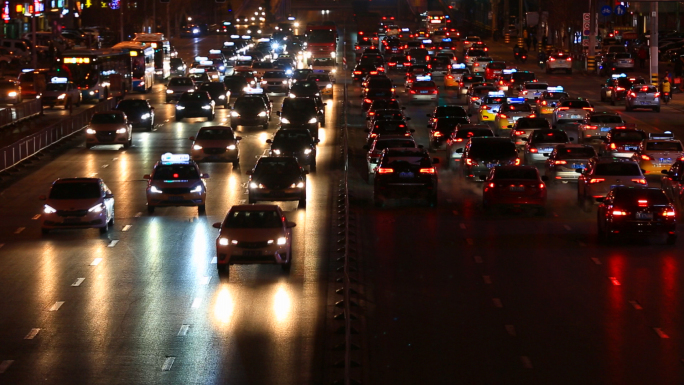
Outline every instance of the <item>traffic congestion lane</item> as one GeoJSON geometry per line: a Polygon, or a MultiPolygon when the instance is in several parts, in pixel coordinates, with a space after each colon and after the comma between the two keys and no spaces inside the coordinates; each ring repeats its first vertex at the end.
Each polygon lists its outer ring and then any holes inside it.
{"type": "MultiPolygon", "coordinates": [[[[423,381],[443,383],[466,372],[466,381],[501,383],[591,383],[651,381],[653,367],[663,368],[655,382],[676,383],[682,380],[678,368],[682,347],[667,330],[677,327],[668,321],[677,318],[681,310],[673,296],[664,293],[672,278],[663,279],[664,263],[670,275],[675,274],[682,262],[674,249],[663,244],[663,240],[653,236],[648,242],[626,242],[613,245],[598,244],[595,212],[584,213],[576,209],[576,184],[549,185],[548,215],[543,218],[530,218],[515,214],[486,215],[481,208],[481,184],[467,184],[453,171],[446,171],[439,163],[440,189],[440,207],[436,209],[406,205],[380,210],[372,209],[372,188],[363,179],[365,175],[363,122],[352,112],[353,190],[357,196],[365,261],[372,292],[369,337],[371,342],[370,366],[383,369],[370,374],[373,383],[412,383],[412,376],[423,381]],[[460,289],[449,286],[448,275],[459,278],[460,289]],[[460,358],[438,365],[434,361],[443,356],[460,358]],[[471,343],[461,352],[456,344],[464,340],[471,343]],[[443,373],[445,368],[457,367],[455,373],[443,373]],[[468,312],[462,310],[463,303],[472,304],[468,312]],[[446,340],[455,342],[444,347],[439,344],[446,340]],[[652,308],[643,307],[644,301],[653,304],[652,308]],[[488,343],[495,348],[479,350],[488,343]],[[581,367],[581,372],[565,369],[581,367]],[[650,355],[643,363],[642,354],[650,355]]],[[[404,100],[417,143],[427,146],[426,114],[434,107],[409,107],[404,100]]],[[[664,108],[657,123],[660,130],[673,129],[678,117],[664,108]]],[[[572,80],[570,88],[588,88],[577,75],[557,77],[572,80]]],[[[432,153],[443,160],[443,150],[432,153]]]]}
{"type": "MultiPolygon", "coordinates": [[[[68,150],[4,191],[2,210],[6,219],[0,227],[1,277],[6,284],[0,291],[0,308],[5,315],[13,309],[14,317],[2,317],[0,339],[9,343],[0,346],[0,358],[15,361],[1,376],[11,383],[34,383],[49,377],[53,382],[124,383],[185,383],[208,379],[212,382],[311,383],[321,377],[321,334],[325,311],[328,244],[332,209],[332,190],[337,168],[336,129],[339,111],[339,90],[326,108],[328,123],[319,133],[318,172],[308,175],[308,208],[298,210],[295,203],[280,203],[289,219],[297,223],[293,236],[295,257],[289,275],[274,265],[233,267],[229,281],[216,275],[213,222],[221,221],[231,205],[245,202],[246,172],[267,148],[265,141],[277,130],[276,115],[267,130],[241,127],[241,170],[233,170],[230,164],[200,164],[201,171],[209,173],[207,216],[198,216],[196,208],[163,208],[150,215],[145,212],[145,182],[142,178],[165,151],[187,152],[191,143],[188,139],[203,125],[227,123],[227,110],[218,109],[215,123],[192,119],[173,123],[173,105],[162,104],[164,88],[158,84],[154,94],[130,96],[150,98],[153,103],[159,125],[154,132],[135,132],[133,148],[126,150],[103,146],[87,151],[82,144],[68,150]],[[42,207],[36,196],[44,194],[54,178],[75,175],[102,177],[115,194],[116,203],[115,228],[103,237],[94,230],[56,231],[42,238],[37,217],[42,207]],[[33,329],[41,329],[28,343],[24,337],[33,329]],[[79,374],[60,369],[81,366],[79,374]]],[[[274,107],[283,99],[274,97],[274,107]]]]}

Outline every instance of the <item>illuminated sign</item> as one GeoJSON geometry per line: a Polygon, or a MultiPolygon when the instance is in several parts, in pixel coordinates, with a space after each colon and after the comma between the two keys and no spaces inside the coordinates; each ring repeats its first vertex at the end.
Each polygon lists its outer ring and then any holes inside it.
{"type": "Polygon", "coordinates": [[[67,64],[86,64],[90,63],[90,58],[86,57],[67,57],[69,58],[64,58],[64,63],[67,64]]]}
{"type": "Polygon", "coordinates": [[[489,93],[488,91],[488,96],[491,97],[505,97],[505,93],[502,91],[490,91],[489,93]]]}
{"type": "Polygon", "coordinates": [[[50,81],[51,83],[58,84],[63,84],[68,83],[68,79],[65,77],[52,77],[50,81]]]}
{"type": "Polygon", "coordinates": [[[180,154],[164,153],[161,158],[162,162],[169,163],[186,163],[190,161],[190,155],[188,154],[180,154]]]}
{"type": "Polygon", "coordinates": [[[512,74],[518,71],[516,70],[518,69],[504,69],[502,70],[503,74],[508,75],[512,74]]]}
{"type": "Polygon", "coordinates": [[[464,69],[466,68],[466,64],[462,63],[458,63],[460,64],[452,64],[451,68],[454,69],[464,69]]]}
{"type": "Polygon", "coordinates": [[[221,51],[219,50],[213,49],[208,52],[211,54],[221,54],[221,51]]]}
{"type": "Polygon", "coordinates": [[[564,90],[565,89],[561,86],[557,86],[553,87],[547,87],[547,91],[550,92],[563,92],[564,90]]]}
{"type": "Polygon", "coordinates": [[[526,103],[526,99],[524,98],[508,98],[507,101],[510,104],[519,104],[526,103]]]}
{"type": "Polygon", "coordinates": [[[201,65],[210,66],[214,64],[213,61],[209,60],[201,60],[199,64],[201,65]]]}
{"type": "Polygon", "coordinates": [[[441,24],[442,20],[440,19],[433,19],[429,21],[431,22],[429,23],[434,24],[441,24]]]}
{"type": "Polygon", "coordinates": [[[130,51],[129,54],[132,57],[138,56],[138,52],[136,51],[130,51]]]}
{"type": "Polygon", "coordinates": [[[195,56],[195,61],[197,62],[209,60],[208,59],[207,57],[197,56],[196,58],[195,56]]]}

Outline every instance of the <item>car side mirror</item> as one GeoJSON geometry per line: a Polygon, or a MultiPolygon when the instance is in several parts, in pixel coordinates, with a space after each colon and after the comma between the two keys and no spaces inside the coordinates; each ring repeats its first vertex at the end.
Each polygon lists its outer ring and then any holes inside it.
{"type": "Polygon", "coordinates": [[[253,170],[247,170],[245,173],[245,175],[253,175],[253,170]]]}
{"type": "Polygon", "coordinates": [[[268,144],[272,144],[272,140],[271,139],[267,139],[266,142],[268,144]]]}
{"type": "Polygon", "coordinates": [[[287,229],[288,228],[292,228],[296,227],[296,223],[295,222],[291,222],[289,220],[286,224],[287,229]]]}
{"type": "Polygon", "coordinates": [[[143,179],[149,179],[147,180],[151,179],[151,176],[149,174],[145,174],[143,177],[143,179]]]}
{"type": "Polygon", "coordinates": [[[239,141],[243,139],[241,136],[236,136],[235,139],[239,141]]]}
{"type": "Polygon", "coordinates": [[[596,201],[601,203],[605,201],[605,197],[599,197],[595,198],[596,201]]]}
{"type": "Polygon", "coordinates": [[[199,176],[203,179],[209,179],[210,177],[210,175],[206,173],[204,173],[199,176]]]}
{"type": "Polygon", "coordinates": [[[463,148],[458,148],[457,150],[456,148],[456,153],[463,153],[463,148]]]}
{"type": "Polygon", "coordinates": [[[195,136],[191,136],[190,135],[189,140],[194,141],[195,140],[195,136]]]}
{"type": "Polygon", "coordinates": [[[580,168],[581,169],[576,169],[575,172],[579,174],[582,174],[584,171],[584,169],[580,168]]]}
{"type": "Polygon", "coordinates": [[[44,195],[40,195],[38,198],[38,199],[43,201],[47,199],[48,198],[44,195]]]}
{"type": "Polygon", "coordinates": [[[110,199],[115,197],[114,196],[112,193],[108,193],[104,195],[105,200],[106,199],[110,199]]]}
{"type": "Polygon", "coordinates": [[[548,181],[548,177],[546,175],[542,175],[544,176],[541,176],[541,180],[545,182],[548,181]]]}
{"type": "Polygon", "coordinates": [[[221,222],[216,222],[212,224],[212,227],[217,229],[221,229],[221,222]]]}
{"type": "Polygon", "coordinates": [[[432,161],[433,164],[438,164],[440,163],[440,159],[438,158],[433,158],[432,161]]]}

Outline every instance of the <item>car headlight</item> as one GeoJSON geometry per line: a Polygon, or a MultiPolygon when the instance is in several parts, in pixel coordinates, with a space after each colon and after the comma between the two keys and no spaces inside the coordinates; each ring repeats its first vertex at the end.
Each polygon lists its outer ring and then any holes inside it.
{"type": "Polygon", "coordinates": [[[150,192],[153,193],[162,193],[162,191],[154,186],[151,186],[150,188],[150,192]]]}
{"type": "Polygon", "coordinates": [[[194,29],[192,30],[193,34],[199,34],[200,32],[200,30],[198,29],[194,29]]]}
{"type": "Polygon", "coordinates": [[[208,110],[211,109],[211,105],[206,105],[202,106],[202,109],[208,110]]]}
{"type": "Polygon", "coordinates": [[[218,243],[222,246],[227,246],[229,244],[229,240],[228,238],[220,237],[218,243]]]}
{"type": "Polygon", "coordinates": [[[98,213],[102,212],[105,208],[104,204],[101,203],[88,209],[88,212],[94,213],[98,213]]]}
{"type": "Polygon", "coordinates": [[[258,184],[254,182],[250,182],[250,188],[256,188],[260,189],[264,188],[264,185],[259,183],[260,184],[258,184]]]}
{"type": "Polygon", "coordinates": [[[180,105],[176,105],[176,109],[179,110],[184,110],[185,108],[184,106],[180,105]]]}
{"type": "Polygon", "coordinates": [[[94,135],[97,132],[93,129],[91,128],[87,128],[89,129],[86,129],[86,134],[94,135]]]}
{"type": "Polygon", "coordinates": [[[168,94],[172,94],[175,92],[173,90],[167,89],[166,92],[168,94]]]}
{"type": "Polygon", "coordinates": [[[236,149],[236,145],[234,144],[230,144],[232,145],[228,145],[227,148],[229,150],[234,150],[236,149]]]}
{"type": "Polygon", "coordinates": [[[285,80],[281,83],[284,84],[288,84],[288,82],[289,81],[285,80]]]}
{"type": "MultiPolygon", "coordinates": [[[[62,94],[58,96],[57,99],[62,100],[66,98],[66,94],[62,94]]],[[[16,96],[16,92],[10,92],[9,95],[11,97],[16,96]],[[13,94],[15,95],[12,95],[13,94]]]]}
{"type": "Polygon", "coordinates": [[[291,98],[295,98],[296,97],[295,94],[291,93],[290,92],[288,96],[291,98]]]}
{"type": "Polygon", "coordinates": [[[330,55],[333,59],[334,58],[336,57],[336,52],[331,52],[330,55]]]}
{"type": "Polygon", "coordinates": [[[231,111],[231,114],[230,112],[231,117],[240,117],[240,114],[239,113],[235,111],[231,111]]]}
{"type": "Polygon", "coordinates": [[[225,66],[221,65],[223,66],[219,66],[219,70],[222,71],[226,70],[225,69],[225,66]]]}
{"type": "Polygon", "coordinates": [[[200,184],[198,185],[189,192],[193,193],[201,193],[203,189],[202,185],[200,184]]]}
{"type": "Polygon", "coordinates": [[[218,99],[223,100],[225,99],[225,95],[220,95],[219,94],[218,99]]]}
{"type": "Polygon", "coordinates": [[[275,155],[279,155],[281,154],[281,150],[277,149],[274,149],[272,150],[275,155]]]}
{"type": "Polygon", "coordinates": [[[285,71],[286,75],[290,75],[294,72],[290,69],[288,69],[285,71]]]}
{"type": "Polygon", "coordinates": [[[44,204],[44,208],[43,212],[46,214],[50,214],[58,212],[57,211],[57,210],[50,206],[46,204],[45,206],[44,204]]]}
{"type": "Polygon", "coordinates": [[[315,96],[320,96],[320,93],[316,93],[315,96]]]}
{"type": "Polygon", "coordinates": [[[282,118],[281,116],[281,123],[289,124],[291,122],[286,118],[282,118]]]}
{"type": "Polygon", "coordinates": [[[263,117],[267,116],[267,113],[264,111],[260,112],[258,114],[259,117],[263,117]]]}
{"type": "Polygon", "coordinates": [[[326,87],[328,89],[332,88],[332,84],[327,84],[326,87]]]}
{"type": "Polygon", "coordinates": [[[285,245],[287,243],[287,239],[284,237],[279,237],[277,240],[277,245],[285,245]]]}
{"type": "Polygon", "coordinates": [[[294,25],[294,27],[299,27],[299,22],[295,22],[294,25]]]}
{"type": "Polygon", "coordinates": [[[267,84],[267,80],[263,80],[262,79],[261,84],[267,84]]]}
{"type": "MultiPolygon", "coordinates": [[[[184,70],[182,66],[178,67],[177,68],[178,71],[183,71],[184,70]]],[[[167,92],[168,94],[168,89],[167,92]]]]}
{"type": "Polygon", "coordinates": [[[304,150],[304,154],[308,155],[311,154],[312,150],[307,148],[307,149],[304,150]]]}
{"type": "Polygon", "coordinates": [[[279,44],[277,43],[273,43],[271,46],[272,49],[275,50],[279,48],[279,44]]]}
{"type": "Polygon", "coordinates": [[[334,74],[335,72],[336,74],[336,70],[334,67],[330,72],[334,74]]]}
{"type": "Polygon", "coordinates": [[[125,128],[120,128],[116,130],[116,133],[119,134],[123,134],[127,132],[127,129],[125,128]]]}
{"type": "Polygon", "coordinates": [[[195,144],[193,147],[194,150],[201,150],[203,147],[200,145],[195,144]]]}
{"type": "Polygon", "coordinates": [[[317,118],[312,118],[307,122],[311,124],[316,123],[318,122],[317,118]]]}
{"type": "Polygon", "coordinates": [[[250,87],[248,86],[244,87],[243,86],[243,91],[246,92],[248,92],[250,89],[250,87]]]}

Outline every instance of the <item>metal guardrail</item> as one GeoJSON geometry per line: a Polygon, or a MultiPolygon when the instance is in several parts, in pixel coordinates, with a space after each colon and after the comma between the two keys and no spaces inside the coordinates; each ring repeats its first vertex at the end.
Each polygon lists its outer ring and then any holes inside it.
{"type": "Polygon", "coordinates": [[[349,272],[350,254],[350,233],[349,228],[350,218],[349,187],[348,183],[349,175],[349,163],[348,128],[347,118],[348,108],[348,86],[345,82],[344,90],[343,121],[343,139],[344,179],[343,183],[344,193],[345,238],[344,251],[343,282],[344,314],[345,343],[344,362],[344,385],[351,385],[351,350],[352,346],[351,339],[351,319],[350,280],[349,272]]]}
{"type": "Polygon", "coordinates": [[[31,100],[0,109],[0,129],[19,122],[25,119],[42,114],[42,101],[38,99],[31,100]]]}
{"type": "MultiPolygon", "coordinates": [[[[0,172],[6,170],[31,157],[46,148],[84,129],[87,124],[94,113],[113,109],[116,105],[117,99],[111,98],[99,103],[93,107],[47,127],[16,142],[0,149],[0,172]]],[[[25,109],[30,112],[30,106],[25,109]]],[[[39,105],[41,100],[37,100],[39,105]]]]}

